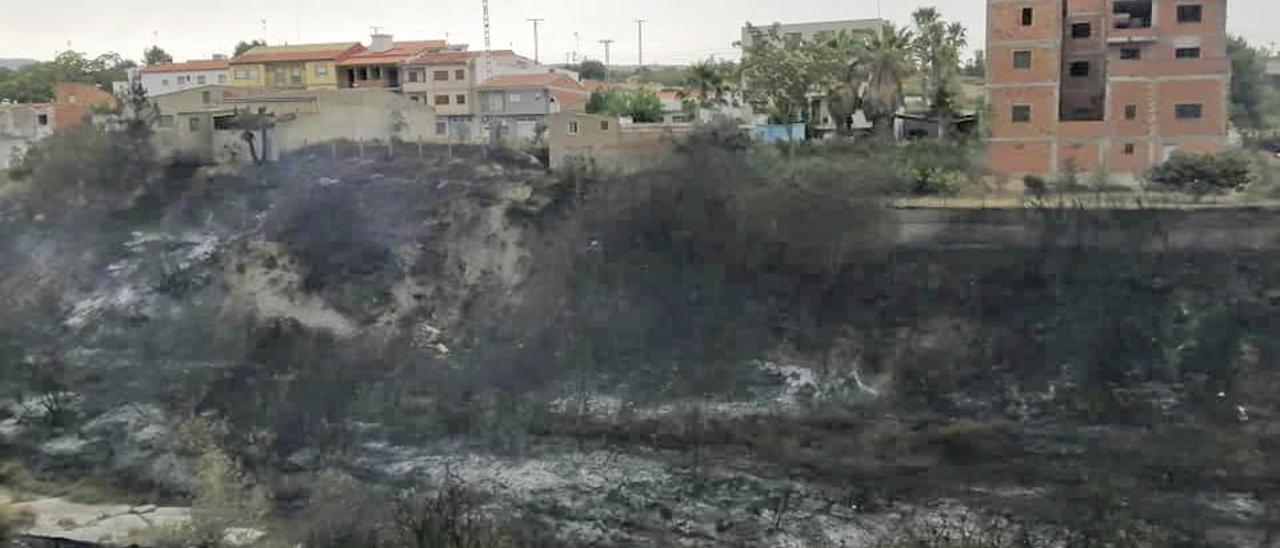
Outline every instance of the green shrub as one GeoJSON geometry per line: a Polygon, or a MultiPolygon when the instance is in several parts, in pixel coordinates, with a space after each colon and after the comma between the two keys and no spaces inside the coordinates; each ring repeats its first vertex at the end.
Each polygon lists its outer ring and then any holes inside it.
{"type": "Polygon", "coordinates": [[[1239,153],[1231,152],[1212,154],[1189,154],[1177,152],[1168,161],[1151,169],[1148,173],[1148,178],[1152,182],[1170,189],[1188,193],[1198,197],[1213,194],[1224,194],[1234,191],[1241,191],[1251,183],[1251,173],[1248,159],[1239,153]]]}

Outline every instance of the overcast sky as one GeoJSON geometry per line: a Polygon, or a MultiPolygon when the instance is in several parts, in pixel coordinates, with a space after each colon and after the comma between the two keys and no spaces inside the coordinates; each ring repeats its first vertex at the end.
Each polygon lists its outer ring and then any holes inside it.
{"type": "MultiPolygon", "coordinates": [[[[236,42],[265,36],[272,44],[329,41],[367,41],[372,26],[380,26],[400,39],[449,38],[451,42],[470,43],[475,50],[483,47],[481,0],[305,0],[218,0],[212,3],[189,0],[64,0],[60,2],[0,0],[22,6],[0,9],[0,57],[48,58],[68,47],[94,55],[111,50],[136,59],[153,40],[179,60],[206,58],[214,53],[230,53],[236,42]]],[[[877,0],[492,0],[493,45],[533,56],[533,33],[528,18],[545,18],[541,28],[542,60],[561,63],[574,49],[592,58],[603,58],[601,39],[614,39],[611,58],[615,64],[635,64],[637,57],[637,30],[634,19],[645,19],[645,55],[647,63],[686,63],[711,55],[736,59],[739,53],[732,46],[743,23],[798,22],[876,17],[877,0]]],[[[883,17],[905,25],[912,10],[925,4],[939,7],[947,18],[959,20],[969,27],[972,49],[981,48],[985,31],[984,0],[883,0],[883,17]]],[[[1277,0],[1230,0],[1229,30],[1261,46],[1280,42],[1280,25],[1267,22],[1277,9],[1277,0]]]]}

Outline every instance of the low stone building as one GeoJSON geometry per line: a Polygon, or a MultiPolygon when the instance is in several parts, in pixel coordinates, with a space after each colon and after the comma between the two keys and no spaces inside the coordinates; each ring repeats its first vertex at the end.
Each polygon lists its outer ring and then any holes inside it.
{"type": "Polygon", "coordinates": [[[693,126],[689,124],[635,124],[626,119],[582,112],[563,112],[548,116],[547,138],[550,150],[551,168],[558,170],[578,164],[588,164],[602,169],[627,173],[639,171],[660,165],[675,155],[677,142],[692,131],[693,126]]]}
{"type": "Polygon", "coordinates": [[[238,112],[271,115],[272,127],[264,138],[266,145],[255,141],[256,153],[271,160],[281,154],[323,142],[341,140],[385,142],[395,138],[407,141],[438,142],[435,132],[436,116],[432,110],[397,93],[379,90],[307,90],[287,91],[239,88],[231,86],[211,86],[155,97],[160,116],[156,125],[157,145],[163,158],[201,163],[233,163],[249,161],[252,155],[241,128],[236,127],[233,121],[238,112]]]}

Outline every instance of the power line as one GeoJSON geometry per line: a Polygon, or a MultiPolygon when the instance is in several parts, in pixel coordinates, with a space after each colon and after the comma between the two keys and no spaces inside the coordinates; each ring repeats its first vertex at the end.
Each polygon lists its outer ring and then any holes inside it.
{"type": "Polygon", "coordinates": [[[531,18],[526,20],[532,23],[533,27],[535,54],[535,62],[536,64],[540,63],[539,38],[539,24],[546,20],[541,18],[531,18]]]}

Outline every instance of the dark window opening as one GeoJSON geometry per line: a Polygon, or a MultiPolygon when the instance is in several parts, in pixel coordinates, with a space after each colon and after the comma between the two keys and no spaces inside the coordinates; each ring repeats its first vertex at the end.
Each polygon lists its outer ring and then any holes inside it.
{"type": "Polygon", "coordinates": [[[1077,78],[1088,77],[1090,73],[1090,63],[1086,61],[1076,61],[1069,64],[1069,76],[1077,78]]]}
{"type": "Polygon", "coordinates": [[[1031,121],[1031,105],[1014,105],[1012,108],[1012,121],[1016,123],[1027,123],[1031,121]]]}
{"type": "Polygon", "coordinates": [[[1117,0],[1114,4],[1113,12],[1115,28],[1122,29],[1150,28],[1152,24],[1152,0],[1117,0]]]}
{"type": "Polygon", "coordinates": [[[1177,7],[1177,19],[1179,23],[1197,23],[1202,22],[1203,16],[1203,7],[1200,5],[1181,5],[1177,7]]]}
{"type": "Polygon", "coordinates": [[[1013,54],[1013,66],[1015,69],[1024,70],[1032,68],[1032,51],[1015,51],[1013,54]]]}
{"type": "Polygon", "coordinates": [[[1175,51],[1175,57],[1178,59],[1197,59],[1201,57],[1201,48],[1197,47],[1192,47],[1190,48],[1177,48],[1175,51]]]}
{"type": "Polygon", "coordinates": [[[49,118],[47,114],[37,114],[37,121],[38,125],[43,126],[47,126],[49,123],[49,118]]]}
{"type": "Polygon", "coordinates": [[[1198,119],[1202,118],[1203,105],[1199,104],[1179,104],[1175,106],[1175,115],[1177,119],[1198,119]]]}
{"type": "Polygon", "coordinates": [[[235,129],[233,121],[234,121],[234,116],[218,116],[213,118],[214,130],[230,130],[235,129]]]}
{"type": "Polygon", "coordinates": [[[1122,48],[1120,51],[1120,59],[1125,60],[1140,60],[1142,56],[1140,48],[1122,48]]]}
{"type": "Polygon", "coordinates": [[[1076,39],[1089,38],[1092,34],[1092,28],[1090,23],[1076,23],[1071,26],[1071,36],[1076,39]]]}
{"type": "Polygon", "coordinates": [[[1134,155],[1136,151],[1136,146],[1132,143],[1126,143],[1124,146],[1124,154],[1128,156],[1134,155]]]}
{"type": "Polygon", "coordinates": [[[1124,109],[1124,116],[1126,120],[1136,120],[1137,116],[1137,105],[1131,105],[1126,105],[1124,109]]]}
{"type": "Polygon", "coordinates": [[[1032,26],[1034,23],[1034,9],[1029,7],[1022,9],[1021,14],[1021,24],[1024,26],[1032,26]]]}

